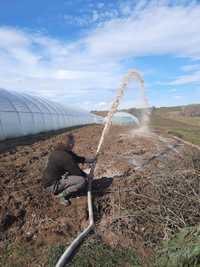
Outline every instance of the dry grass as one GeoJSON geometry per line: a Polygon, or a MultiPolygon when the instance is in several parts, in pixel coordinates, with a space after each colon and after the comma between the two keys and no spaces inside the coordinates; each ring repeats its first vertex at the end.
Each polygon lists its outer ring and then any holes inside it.
{"type": "MultiPolygon", "coordinates": [[[[111,243],[115,243],[114,239],[118,240],[124,246],[142,247],[142,254],[140,249],[139,254],[145,263],[150,262],[150,256],[145,250],[151,248],[154,252],[160,246],[161,242],[169,240],[178,232],[187,227],[195,226],[200,223],[200,156],[199,152],[194,150],[191,154],[187,153],[183,159],[179,158],[170,160],[165,159],[163,165],[164,171],[161,169],[152,168],[151,177],[147,174],[136,175],[123,180],[122,184],[112,189],[108,194],[96,199],[96,206],[98,213],[102,213],[107,223],[105,223],[107,229],[102,230],[102,224],[99,225],[99,232],[103,233],[105,239],[107,239],[108,234],[113,233],[111,243]]],[[[185,266],[193,266],[191,265],[182,265],[185,266]]],[[[154,265],[149,263],[151,267],[154,265]]],[[[172,265],[177,267],[178,265],[172,265]]]]}

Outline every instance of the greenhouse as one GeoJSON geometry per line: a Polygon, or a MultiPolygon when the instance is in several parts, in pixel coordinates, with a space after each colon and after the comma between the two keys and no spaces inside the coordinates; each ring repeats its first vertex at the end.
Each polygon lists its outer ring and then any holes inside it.
{"type": "Polygon", "coordinates": [[[74,126],[84,125],[96,123],[102,123],[102,118],[86,111],[73,108],[65,107],[56,102],[50,101],[40,97],[31,96],[26,94],[22,94],[12,91],[8,91],[4,89],[0,89],[0,140],[35,134],[49,131],[62,129],[74,126]]]}
{"type": "Polygon", "coordinates": [[[118,112],[116,113],[115,113],[112,119],[112,123],[116,125],[132,125],[139,126],[139,120],[134,116],[129,113],[125,112],[118,112]]]}

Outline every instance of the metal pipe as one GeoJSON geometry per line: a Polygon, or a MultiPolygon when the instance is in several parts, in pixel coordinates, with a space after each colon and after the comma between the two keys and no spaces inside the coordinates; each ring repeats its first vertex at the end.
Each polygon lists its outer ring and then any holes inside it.
{"type": "MultiPolygon", "coordinates": [[[[64,267],[67,262],[72,254],[72,253],[82,241],[89,233],[93,228],[94,226],[93,212],[92,203],[92,196],[91,191],[92,179],[89,179],[88,191],[87,195],[88,199],[88,205],[89,219],[89,223],[88,227],[77,236],[63,254],[60,258],[56,265],[56,267],[64,267]]],[[[95,164],[93,168],[94,170],[95,166],[95,164]]],[[[91,174],[91,171],[90,172],[91,174]]]]}

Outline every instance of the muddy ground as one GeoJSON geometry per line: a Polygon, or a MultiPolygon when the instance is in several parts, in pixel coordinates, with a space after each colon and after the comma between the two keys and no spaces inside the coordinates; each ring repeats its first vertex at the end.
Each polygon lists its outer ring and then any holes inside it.
{"type": "MultiPolygon", "coordinates": [[[[94,194],[94,209],[96,225],[95,234],[101,237],[103,241],[112,246],[133,247],[137,252],[142,261],[148,265],[148,259],[154,254],[154,250],[161,240],[165,240],[181,228],[190,225],[194,225],[200,223],[199,192],[200,188],[199,177],[200,164],[198,151],[172,138],[161,137],[157,134],[144,135],[142,134],[134,135],[131,128],[127,127],[113,126],[103,146],[97,165],[93,190],[94,194]]],[[[9,243],[24,244],[32,249],[32,255],[28,266],[47,266],[47,248],[52,245],[61,243],[67,245],[87,224],[88,215],[86,194],[81,195],[77,198],[73,198],[71,206],[67,207],[60,204],[59,200],[45,192],[41,185],[41,177],[49,154],[57,144],[65,140],[66,133],[62,133],[43,140],[38,140],[28,145],[18,145],[0,154],[0,257],[2,249],[9,243]]],[[[72,130],[76,139],[75,151],[80,155],[89,156],[94,156],[103,127],[95,125],[72,130]]],[[[11,261],[16,260],[11,255],[11,261]]]]}

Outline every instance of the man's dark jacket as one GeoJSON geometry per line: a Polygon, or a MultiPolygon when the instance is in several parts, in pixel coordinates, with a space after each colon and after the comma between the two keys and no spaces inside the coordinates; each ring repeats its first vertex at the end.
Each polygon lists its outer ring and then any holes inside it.
{"type": "Polygon", "coordinates": [[[68,173],[68,175],[74,175],[86,177],[86,174],[80,169],[78,165],[80,163],[84,163],[86,158],[77,156],[76,154],[71,151],[67,150],[66,146],[62,144],[59,144],[54,151],[50,154],[46,168],[43,175],[43,186],[46,187],[50,186],[54,184],[60,180],[63,174],[68,173]]]}

